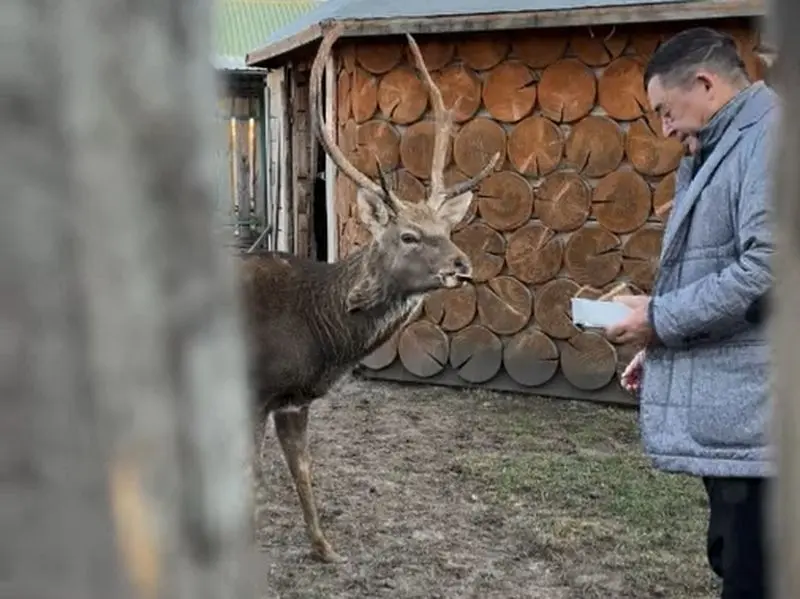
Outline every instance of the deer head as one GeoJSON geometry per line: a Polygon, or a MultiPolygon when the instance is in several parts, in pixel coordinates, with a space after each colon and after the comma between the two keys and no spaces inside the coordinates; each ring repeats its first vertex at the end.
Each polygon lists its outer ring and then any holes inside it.
{"type": "MultiPolygon", "coordinates": [[[[407,37],[416,65],[429,92],[435,127],[434,147],[431,174],[427,200],[419,203],[406,201],[392,189],[378,164],[379,182],[374,181],[354,166],[336,144],[324,120],[320,91],[321,79],[333,45],[341,33],[341,27],[336,27],[325,34],[311,70],[310,100],[315,112],[316,132],[324,149],[340,171],[350,178],[358,188],[357,203],[360,217],[372,236],[373,242],[367,251],[372,253],[369,262],[375,265],[373,276],[390,282],[396,293],[407,295],[422,293],[439,288],[453,288],[472,278],[472,268],[469,257],[450,240],[451,229],[463,219],[473,200],[473,191],[492,170],[499,159],[499,152],[474,178],[445,188],[443,175],[452,125],[451,113],[445,107],[441,92],[434,83],[415,40],[409,34],[407,37]]],[[[356,300],[348,302],[351,309],[365,308],[356,300]]]]}

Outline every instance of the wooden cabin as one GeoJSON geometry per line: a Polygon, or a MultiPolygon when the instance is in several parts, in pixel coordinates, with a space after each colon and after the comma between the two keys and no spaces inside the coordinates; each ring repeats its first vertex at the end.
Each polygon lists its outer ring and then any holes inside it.
{"type": "Polygon", "coordinates": [[[702,23],[733,34],[752,78],[761,78],[758,25],[766,10],[763,0],[625,2],[621,0],[545,0],[535,3],[516,0],[425,2],[418,0],[329,0],[248,53],[247,65],[265,68],[285,83],[282,102],[289,107],[285,128],[290,151],[281,157],[287,175],[279,192],[290,197],[295,212],[293,251],[335,261],[369,240],[355,213],[355,188],[324,156],[310,130],[307,80],[320,37],[332,23],[343,23],[345,34],[334,47],[325,85],[327,123],[334,123],[341,148],[367,175],[376,176],[374,157],[391,170],[401,196],[415,201],[425,197],[433,139],[427,94],[410,61],[404,33],[413,33],[456,121],[447,176],[454,181],[475,175],[497,151],[504,157],[493,174],[482,184],[469,214],[453,233],[453,240],[469,254],[475,267],[475,284],[430,295],[421,313],[390,341],[363,362],[362,373],[374,378],[511,390],[552,396],[629,403],[634,400],[620,388],[616,374],[634,354],[630,347],[612,345],[598,332],[580,331],[571,323],[570,301],[577,293],[595,297],[624,281],[636,293],[649,293],[658,264],[663,224],[674,189],[674,172],[683,153],[679,143],[663,138],[657,117],[649,111],[642,76],[646,61],[662,40],[687,27],[702,23]]]}

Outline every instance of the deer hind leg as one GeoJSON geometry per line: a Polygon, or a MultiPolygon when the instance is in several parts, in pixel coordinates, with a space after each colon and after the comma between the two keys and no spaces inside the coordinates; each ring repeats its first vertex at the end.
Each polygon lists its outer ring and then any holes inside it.
{"type": "Polygon", "coordinates": [[[253,423],[253,447],[252,466],[253,476],[258,487],[263,481],[263,468],[262,464],[263,454],[263,448],[266,435],[266,427],[268,418],[268,414],[259,412],[255,415],[253,423]]]}
{"type": "Polygon", "coordinates": [[[314,557],[324,562],[331,563],[342,562],[346,560],[337,554],[325,538],[320,525],[311,485],[311,463],[307,438],[308,406],[298,411],[275,412],[273,416],[276,432],[295,485],[302,509],[308,536],[311,543],[314,557]]]}
{"type": "Polygon", "coordinates": [[[253,522],[252,532],[254,541],[258,541],[259,519],[259,497],[262,487],[264,479],[264,473],[262,461],[263,455],[263,448],[266,435],[266,426],[268,418],[268,414],[264,412],[258,412],[255,416],[253,422],[253,452],[250,465],[252,476],[253,522]]]}

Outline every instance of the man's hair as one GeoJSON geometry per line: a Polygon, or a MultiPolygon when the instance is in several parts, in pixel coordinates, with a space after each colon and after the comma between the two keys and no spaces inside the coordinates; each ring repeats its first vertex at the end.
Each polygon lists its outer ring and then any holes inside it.
{"type": "Polygon", "coordinates": [[[710,28],[699,27],[685,30],[677,34],[662,44],[651,57],[644,75],[644,85],[647,86],[653,77],[658,76],[663,86],[680,86],[688,83],[701,68],[712,72],[733,82],[749,81],[744,63],[738,52],[734,39],[728,35],[710,28]]]}

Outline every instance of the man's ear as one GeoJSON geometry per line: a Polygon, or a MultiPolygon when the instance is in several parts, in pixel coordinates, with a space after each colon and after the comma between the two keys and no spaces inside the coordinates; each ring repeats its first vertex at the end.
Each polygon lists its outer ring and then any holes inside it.
{"type": "Polygon", "coordinates": [[[460,223],[467,213],[474,197],[474,191],[469,191],[445,201],[437,210],[437,215],[448,223],[452,227],[460,223]]]}
{"type": "Polygon", "coordinates": [[[391,215],[389,208],[383,198],[382,198],[368,190],[359,187],[357,194],[357,203],[359,215],[362,222],[375,238],[388,225],[391,215]]]}
{"type": "Polygon", "coordinates": [[[695,78],[696,82],[703,86],[706,91],[710,90],[713,86],[713,81],[711,75],[705,71],[700,70],[702,71],[698,71],[695,78]]]}

